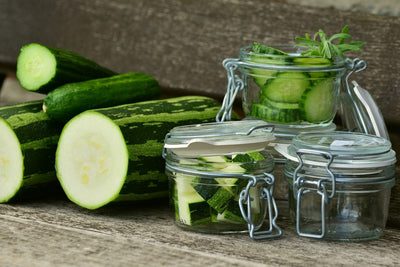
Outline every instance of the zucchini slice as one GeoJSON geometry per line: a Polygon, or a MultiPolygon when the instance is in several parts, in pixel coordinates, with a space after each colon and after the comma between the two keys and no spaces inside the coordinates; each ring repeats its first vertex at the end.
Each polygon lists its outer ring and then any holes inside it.
{"type": "Polygon", "coordinates": [[[1,131],[0,140],[0,203],[8,202],[12,197],[16,194],[20,188],[23,182],[24,170],[23,157],[19,140],[11,127],[4,119],[0,118],[0,133],[1,131]]]}
{"type": "Polygon", "coordinates": [[[62,132],[60,138],[56,153],[56,168],[57,176],[64,191],[72,202],[89,209],[95,209],[104,205],[115,199],[119,194],[124,183],[127,174],[129,157],[124,138],[118,126],[108,117],[97,112],[91,111],[86,111],[75,117],[67,123],[62,132]]]}

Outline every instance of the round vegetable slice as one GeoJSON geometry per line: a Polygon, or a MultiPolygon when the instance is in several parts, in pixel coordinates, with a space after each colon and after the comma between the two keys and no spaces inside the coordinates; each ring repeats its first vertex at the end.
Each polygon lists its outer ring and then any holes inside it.
{"type": "Polygon", "coordinates": [[[109,117],[94,111],[85,111],[72,119],[68,122],[62,131],[56,153],[56,170],[59,181],[69,199],[73,202],[83,207],[90,209],[96,209],[108,203],[118,197],[127,175],[129,157],[125,141],[118,125],[113,122],[109,117]]]}
{"type": "Polygon", "coordinates": [[[0,203],[6,202],[12,198],[18,191],[22,184],[23,180],[23,170],[24,172],[23,158],[20,143],[15,133],[8,123],[3,119],[0,118],[0,133],[1,131],[0,140],[0,203]]]}
{"type": "Polygon", "coordinates": [[[332,79],[326,79],[321,81],[314,86],[309,88],[305,91],[299,104],[302,113],[305,120],[312,123],[319,123],[331,120],[336,112],[336,106],[335,99],[337,98],[334,94],[334,84],[332,79]]]}
{"type": "Polygon", "coordinates": [[[310,84],[310,78],[307,73],[299,72],[284,72],[279,74],[274,78],[268,80],[264,87],[261,91],[260,98],[265,97],[273,101],[282,102],[295,103],[299,101],[303,93],[308,87],[310,84]]]}

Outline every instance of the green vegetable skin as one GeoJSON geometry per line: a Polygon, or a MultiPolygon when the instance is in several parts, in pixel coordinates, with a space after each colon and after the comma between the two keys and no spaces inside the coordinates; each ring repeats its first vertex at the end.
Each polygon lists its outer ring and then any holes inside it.
{"type": "MultiPolygon", "coordinates": [[[[175,173],[174,182],[174,189],[171,196],[175,207],[176,220],[184,225],[204,227],[208,225],[221,224],[230,226],[235,225],[242,225],[246,228],[246,223],[241,214],[238,201],[240,192],[246,187],[248,180],[241,178],[219,178],[201,177],[190,175],[175,173]]],[[[255,162],[265,160],[264,156],[260,153],[255,151],[242,154],[238,154],[230,158],[226,156],[217,156],[213,157],[199,158],[200,161],[204,160],[203,168],[206,163],[211,168],[215,168],[221,173],[228,173],[243,174],[251,170],[255,167],[255,162]]],[[[260,210],[259,204],[256,200],[252,207],[255,217],[260,210]]]]}
{"type": "Polygon", "coordinates": [[[34,198],[48,196],[54,194],[62,193],[61,188],[56,178],[54,165],[55,159],[55,153],[59,136],[62,130],[63,125],[53,121],[42,111],[42,101],[36,101],[21,104],[6,106],[0,108],[0,148],[0,202],[3,203],[12,200],[34,198]]]}
{"type": "Polygon", "coordinates": [[[112,76],[117,74],[115,72],[99,65],[93,61],[86,58],[74,52],[58,48],[55,48],[35,43],[30,43],[22,47],[17,60],[17,68],[16,75],[22,87],[30,91],[34,91],[40,93],[46,93],[66,83],[76,82],[112,76]]]}
{"type": "Polygon", "coordinates": [[[220,103],[211,98],[199,96],[186,96],[161,100],[147,101],[105,108],[86,111],[76,116],[67,123],[62,132],[57,149],[56,158],[57,176],[65,192],[71,201],[83,207],[90,209],[95,209],[114,201],[126,201],[141,200],[164,197],[168,197],[168,180],[165,174],[165,162],[161,155],[164,143],[165,135],[173,128],[180,125],[209,122],[215,121],[215,117],[220,108],[220,103]]]}
{"type": "MultiPolygon", "coordinates": [[[[251,115],[258,118],[270,121],[285,123],[297,123],[303,121],[311,123],[321,123],[328,122],[332,120],[336,112],[337,91],[335,87],[340,85],[334,83],[336,72],[312,71],[308,72],[288,71],[274,71],[254,68],[256,69],[250,69],[250,76],[253,77],[254,83],[260,88],[259,101],[251,104],[251,115]]],[[[321,67],[333,65],[335,57],[344,58],[345,51],[361,51],[360,48],[365,44],[362,42],[351,42],[345,43],[352,38],[348,33],[348,26],[346,25],[341,32],[328,37],[321,29],[315,34],[312,40],[307,33],[304,38],[296,37],[297,45],[308,48],[297,57],[287,54],[282,51],[258,43],[254,43],[252,49],[251,61],[255,63],[260,63],[272,65],[295,65],[301,67],[309,67],[316,66],[321,67]]]]}
{"type": "Polygon", "coordinates": [[[91,109],[107,107],[136,102],[155,99],[161,95],[161,90],[159,84],[154,78],[143,73],[137,73],[133,72],[114,76],[74,83],[70,83],[63,85],[48,93],[44,101],[43,109],[49,117],[56,120],[65,121],[69,120],[74,116],[86,110],[91,109]]]}
{"type": "MultiPolygon", "coordinates": [[[[334,108],[336,104],[333,97],[336,96],[330,91],[333,91],[333,79],[336,73],[320,72],[280,71],[269,72],[267,78],[264,78],[262,86],[260,83],[261,79],[259,70],[252,69],[252,76],[256,84],[260,87],[259,98],[259,102],[253,102],[251,108],[251,115],[264,120],[282,123],[297,123],[302,121],[306,121],[312,123],[320,123],[330,121],[333,117],[335,113],[334,108]],[[320,93],[315,91],[329,91],[329,93],[320,93]]],[[[279,62],[273,62],[273,58],[268,64],[296,64],[300,66],[315,66],[315,64],[328,66],[333,63],[329,60],[324,58],[308,57],[291,57],[283,52],[267,46],[255,43],[252,51],[272,53],[279,62]],[[290,58],[291,62],[285,62],[290,58]]],[[[255,54],[252,58],[256,58],[255,54]]]]}

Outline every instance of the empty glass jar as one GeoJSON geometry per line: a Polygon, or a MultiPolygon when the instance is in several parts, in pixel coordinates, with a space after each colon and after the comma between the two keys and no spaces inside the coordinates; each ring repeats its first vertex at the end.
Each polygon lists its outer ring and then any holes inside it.
{"type": "Polygon", "coordinates": [[[280,150],[287,159],[285,166],[285,178],[289,185],[289,205],[291,218],[296,222],[296,231],[301,236],[326,239],[327,240],[354,241],[366,240],[378,238],[384,230],[388,215],[390,193],[395,181],[395,153],[391,148],[391,143],[386,139],[380,137],[358,133],[345,132],[301,134],[293,138],[292,144],[285,149],[280,150]]]}

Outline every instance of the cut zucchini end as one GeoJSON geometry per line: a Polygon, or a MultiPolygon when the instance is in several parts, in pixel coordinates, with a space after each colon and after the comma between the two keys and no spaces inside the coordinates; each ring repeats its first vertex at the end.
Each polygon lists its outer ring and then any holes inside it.
{"type": "Polygon", "coordinates": [[[22,47],[19,55],[17,61],[17,68],[16,75],[22,87],[30,91],[37,91],[38,89],[52,80],[56,73],[56,67],[57,65],[55,57],[51,51],[44,46],[35,43],[31,43],[22,47]]]}
{"type": "Polygon", "coordinates": [[[4,203],[9,201],[18,191],[22,184],[24,172],[23,157],[19,141],[17,137],[12,129],[6,121],[0,118],[0,133],[1,131],[0,140],[0,203],[4,203]]]}
{"type": "Polygon", "coordinates": [[[66,125],[62,131],[56,153],[56,173],[61,185],[69,199],[80,206],[89,209],[95,209],[105,205],[114,200],[119,194],[127,175],[129,158],[125,140],[118,126],[111,119],[106,116],[94,111],[86,111],[72,118],[66,125]]]}

